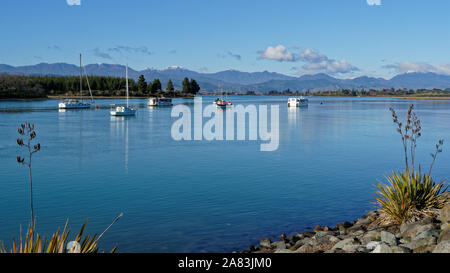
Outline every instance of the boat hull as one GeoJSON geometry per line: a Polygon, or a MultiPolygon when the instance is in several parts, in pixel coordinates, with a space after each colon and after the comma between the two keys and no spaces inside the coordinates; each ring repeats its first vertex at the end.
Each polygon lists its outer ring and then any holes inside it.
{"type": "Polygon", "coordinates": [[[84,103],[70,104],[63,103],[59,103],[58,107],[60,108],[58,109],[89,109],[91,106],[91,104],[84,103]]]}
{"type": "Polygon", "coordinates": [[[119,112],[121,111],[110,111],[110,114],[113,116],[134,116],[136,114],[136,110],[132,110],[134,111],[119,112]]]}

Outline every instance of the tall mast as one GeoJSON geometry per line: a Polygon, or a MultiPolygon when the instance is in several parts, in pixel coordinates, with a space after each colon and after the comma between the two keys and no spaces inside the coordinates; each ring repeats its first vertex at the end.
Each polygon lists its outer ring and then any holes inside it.
{"type": "Polygon", "coordinates": [[[128,91],[129,93],[128,88],[129,88],[128,85],[128,63],[126,66],[126,94],[127,98],[126,96],[127,107],[128,109],[128,99],[129,95],[128,91]]]}
{"type": "Polygon", "coordinates": [[[82,101],[82,57],[80,52],[80,95],[82,101]]]}

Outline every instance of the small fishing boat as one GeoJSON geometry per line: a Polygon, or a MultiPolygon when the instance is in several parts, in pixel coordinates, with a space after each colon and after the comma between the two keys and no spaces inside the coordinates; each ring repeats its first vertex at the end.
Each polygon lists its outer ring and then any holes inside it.
{"type": "Polygon", "coordinates": [[[59,103],[58,106],[59,109],[89,109],[94,103],[94,102],[87,74],[85,69],[85,74],[91,98],[91,101],[87,101],[87,102],[83,101],[82,94],[82,88],[83,90],[82,83],[83,83],[82,76],[82,56],[80,53],[80,99],[72,99],[74,98],[64,100],[64,101],[59,103]]]}
{"type": "Polygon", "coordinates": [[[231,101],[227,101],[222,99],[219,99],[216,103],[217,106],[219,107],[223,107],[232,106],[232,102],[231,101]]]}
{"type": "Polygon", "coordinates": [[[126,67],[126,106],[121,105],[115,106],[117,105],[112,105],[110,112],[111,115],[114,116],[134,116],[136,113],[136,109],[132,107],[129,106],[129,95],[128,76],[128,64],[126,67]]]}
{"type": "Polygon", "coordinates": [[[172,106],[172,100],[171,98],[167,98],[161,97],[162,98],[154,97],[150,97],[148,100],[147,105],[150,106],[172,106]]]}
{"type": "Polygon", "coordinates": [[[308,104],[308,99],[307,99],[302,96],[299,98],[295,97],[289,98],[287,103],[288,107],[296,107],[307,106],[308,104]]]}

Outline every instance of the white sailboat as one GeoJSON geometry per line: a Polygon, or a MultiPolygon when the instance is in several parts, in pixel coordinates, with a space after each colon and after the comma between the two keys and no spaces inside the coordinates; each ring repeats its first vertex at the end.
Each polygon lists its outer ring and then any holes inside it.
{"type": "Polygon", "coordinates": [[[87,75],[85,69],[85,74],[90,94],[91,98],[91,102],[84,102],[82,96],[82,57],[80,53],[80,100],[76,99],[67,99],[62,102],[59,103],[58,106],[59,109],[89,109],[94,103],[94,102],[87,75]]]}
{"type": "Polygon", "coordinates": [[[120,105],[119,106],[113,105],[112,106],[110,113],[113,116],[134,116],[136,113],[136,109],[132,107],[129,106],[129,95],[128,76],[128,65],[126,65],[126,106],[120,105]]]}

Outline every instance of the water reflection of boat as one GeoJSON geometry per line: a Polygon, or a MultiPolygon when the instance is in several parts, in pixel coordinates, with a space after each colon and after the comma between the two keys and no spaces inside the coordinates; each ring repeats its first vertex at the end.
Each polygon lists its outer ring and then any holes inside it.
{"type": "Polygon", "coordinates": [[[128,77],[128,64],[126,67],[126,106],[120,105],[121,106],[112,105],[112,107],[110,111],[110,114],[113,116],[134,116],[136,113],[136,109],[132,107],[129,107],[129,96],[128,77]]]}
{"type": "Polygon", "coordinates": [[[80,100],[71,98],[72,99],[67,99],[62,102],[59,103],[58,106],[59,109],[89,109],[94,103],[93,98],[88,79],[86,71],[85,72],[87,82],[91,98],[91,101],[87,102],[84,102],[82,96],[82,84],[83,80],[82,79],[82,66],[81,53],[80,55],[80,100]]]}

